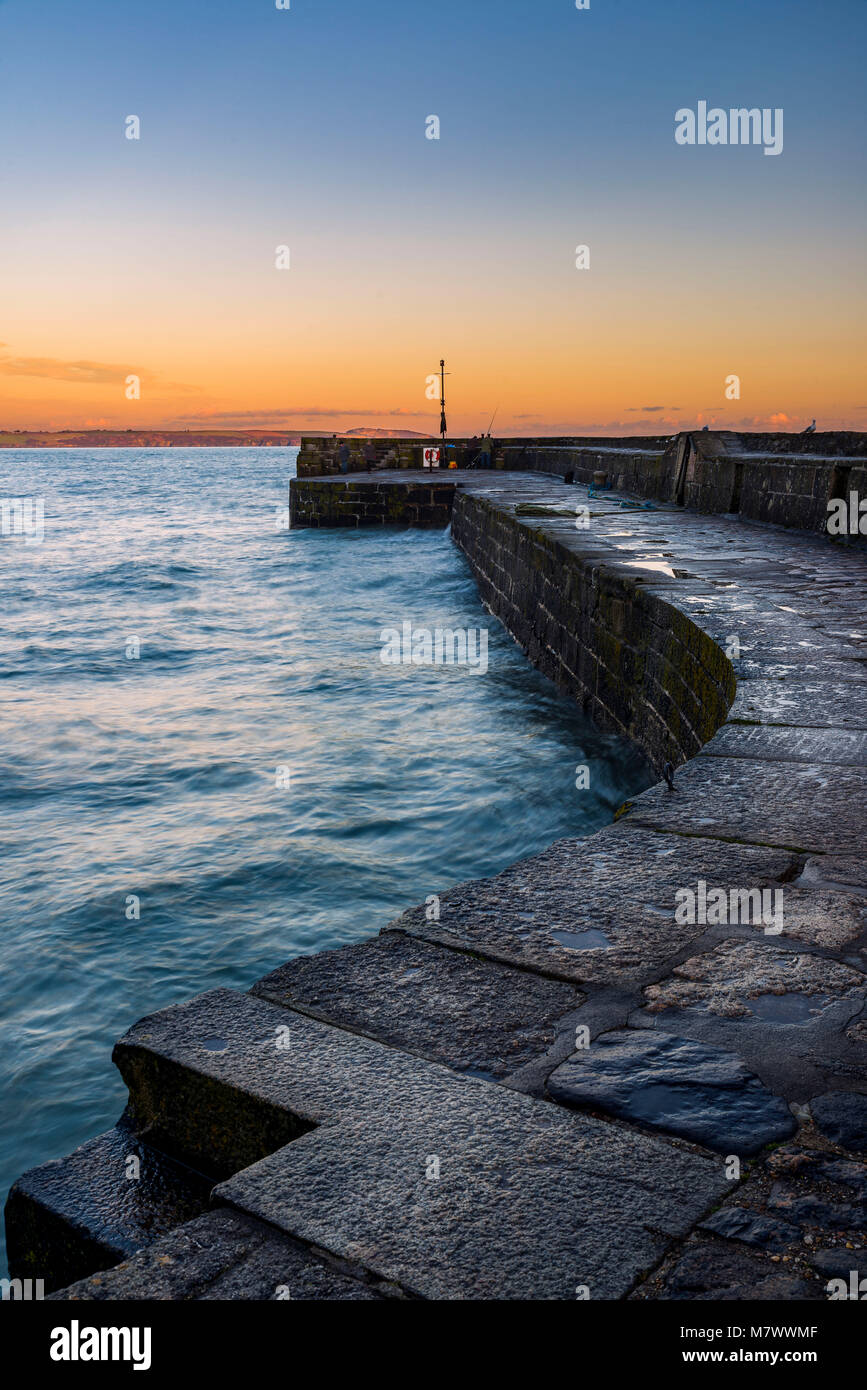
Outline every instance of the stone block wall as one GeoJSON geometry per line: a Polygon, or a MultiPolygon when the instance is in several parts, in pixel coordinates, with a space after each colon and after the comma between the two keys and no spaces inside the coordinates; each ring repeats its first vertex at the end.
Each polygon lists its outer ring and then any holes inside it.
{"type": "MultiPolygon", "coordinates": [[[[575,483],[592,484],[597,473],[605,474],[607,488],[659,501],[671,502],[708,514],[737,514],[745,518],[819,533],[825,530],[829,499],[846,495],[851,488],[865,498],[865,465],[861,461],[867,450],[867,435],[847,433],[803,435],[736,435],[727,431],[698,431],[673,437],[508,439],[493,440],[492,461],[495,470],[545,472],[575,483]]],[[[439,441],[340,439],[304,439],[298,462],[298,478],[329,477],[341,472],[337,451],[344,441],[350,449],[348,473],[421,469],[423,446],[439,441]]],[[[473,466],[479,446],[467,440],[451,440],[447,447],[447,460],[462,469],[473,466]]],[[[445,467],[433,477],[449,472],[445,467]]]]}
{"type": "MultiPolygon", "coordinates": [[[[422,468],[422,452],[425,447],[441,445],[437,437],[406,440],[332,437],[303,437],[297,464],[297,477],[329,476],[341,473],[339,450],[345,444],[348,449],[347,471],[351,473],[375,470],[418,469],[422,468]]],[[[514,470],[537,470],[564,475],[574,469],[576,452],[598,446],[608,452],[621,448],[628,451],[644,450],[661,454],[668,441],[665,437],[610,438],[578,438],[496,439],[492,441],[492,463],[495,468],[514,470]]],[[[479,453],[479,442],[464,438],[452,438],[447,443],[445,465],[452,462],[459,468],[472,467],[479,453]]]]}
{"type": "Polygon", "coordinates": [[[390,470],[399,468],[416,469],[422,466],[421,452],[424,445],[438,441],[352,438],[332,436],[328,437],[303,437],[297,463],[297,476],[328,476],[342,473],[338,452],[344,444],[349,449],[348,472],[367,472],[372,468],[390,470]]]}
{"type": "Polygon", "coordinates": [[[740,433],[736,436],[724,430],[720,435],[736,439],[741,450],[746,453],[792,455],[797,454],[821,458],[839,457],[854,458],[858,457],[867,458],[867,433],[850,431],[817,431],[812,434],[785,432],[740,433]]]}
{"type": "Polygon", "coordinates": [[[373,480],[360,482],[303,478],[293,480],[290,490],[290,526],[295,527],[354,527],[392,524],[419,527],[445,527],[449,525],[456,486],[445,481],[378,482],[373,480]]]}
{"type": "Polygon", "coordinates": [[[767,459],[744,459],[738,466],[740,473],[738,512],[744,518],[783,525],[811,531],[823,531],[835,468],[831,461],[784,459],[778,462],[767,459]]]}
{"type": "MultiPolygon", "coordinates": [[[[593,483],[596,473],[606,473],[606,486],[615,490],[666,501],[671,493],[671,471],[664,453],[645,450],[606,450],[582,448],[565,461],[565,469],[573,473],[573,481],[589,485],[593,483]]],[[[561,471],[556,468],[545,471],[561,471]]]]}
{"type": "Polygon", "coordinates": [[[451,532],[470,562],[485,604],[501,619],[537,667],[580,703],[598,724],[628,736],[642,748],[658,770],[668,759],[677,765],[694,755],[724,721],[734,698],[736,683],[732,666],[719,646],[684,614],[629,579],[562,546],[549,536],[475,494],[457,493],[451,532]]]}
{"type": "Polygon", "coordinates": [[[776,460],[764,458],[746,458],[736,461],[741,472],[737,510],[745,518],[817,532],[825,531],[829,499],[847,497],[850,491],[855,491],[861,499],[867,497],[867,467],[852,459],[820,459],[795,456],[776,460]]]}

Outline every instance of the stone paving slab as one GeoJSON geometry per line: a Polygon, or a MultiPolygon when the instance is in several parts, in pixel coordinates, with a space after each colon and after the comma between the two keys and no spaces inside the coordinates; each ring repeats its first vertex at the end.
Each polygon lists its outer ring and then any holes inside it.
{"type": "MultiPolygon", "coordinates": [[[[146,1132],[157,1128],[163,1141],[204,1157],[213,1167],[237,1141],[220,1130],[219,1094],[250,1096],[257,1107],[282,1110],[309,1127],[300,1137],[221,1184],[213,1197],[420,1296],[434,1298],[574,1298],[576,1285],[588,1285],[592,1297],[620,1297],[662,1256],[670,1239],[687,1231],[727,1187],[722,1162],[556,1107],[495,1084],[467,1077],[253,997],[219,989],[141,1021],[118,1045],[118,1062],[131,1089],[131,1112],[146,1132]]],[[[235,1125],[237,1111],[225,1115],[226,1130],[235,1125]]]]}
{"type": "Polygon", "coordinates": [[[629,823],[652,829],[791,848],[796,850],[858,854],[863,848],[863,815],[867,800],[867,769],[843,765],[786,763],[782,764],[744,758],[706,757],[699,755],[678,771],[674,795],[661,783],[636,797],[629,813],[629,823]]]}
{"type": "Polygon", "coordinates": [[[802,727],[849,728],[867,730],[867,682],[842,679],[771,680],[761,677],[740,683],[730,714],[730,720],[744,720],[765,725],[789,725],[802,727]]]}
{"type": "MultiPolygon", "coordinates": [[[[742,652],[751,656],[763,655],[770,661],[810,661],[829,656],[842,662],[853,663],[863,654],[863,644],[851,638],[832,635],[822,626],[754,604],[736,614],[717,598],[708,596],[707,605],[701,608],[691,602],[688,612],[722,645],[729,635],[737,636],[742,652]]],[[[681,603],[686,596],[681,589],[669,589],[666,596],[681,603]]]]}
{"type": "Polygon", "coordinates": [[[50,1296],[57,1301],[213,1301],[217,1300],[296,1301],[371,1301],[381,1296],[374,1287],[347,1275],[266,1225],[237,1212],[221,1208],[180,1226],[134,1257],[109,1270],[77,1282],[50,1296]]]}
{"type": "Polygon", "coordinates": [[[642,1152],[642,1138],[632,1133],[624,1154],[600,1131],[572,1131],[563,1122],[573,1117],[553,1106],[548,1124],[485,1105],[387,1132],[359,1122],[350,1129],[318,1131],[223,1184],[215,1195],[399,1284],[408,1291],[427,1298],[516,1299],[575,1299],[578,1286],[585,1285],[591,1298],[619,1298],[660,1258],[671,1239],[686,1232],[701,1207],[707,1208],[725,1189],[724,1167],[688,1156],[707,1165],[700,1173],[661,1153],[642,1152]],[[439,1180],[429,1182],[423,1173],[432,1159],[439,1159],[439,1180]]]}
{"type": "Polygon", "coordinates": [[[802,638],[800,631],[786,631],[784,625],[768,624],[769,632],[764,640],[752,632],[746,635],[729,615],[727,621],[703,619],[702,614],[695,614],[695,620],[724,650],[730,636],[738,636],[741,649],[730,657],[736,674],[741,678],[784,674],[787,679],[827,678],[831,673],[841,679],[857,675],[857,653],[846,649],[845,645],[834,639],[817,634],[809,640],[802,638]]]}
{"type": "Polygon", "coordinates": [[[393,921],[388,928],[483,954],[578,982],[621,985],[646,977],[703,933],[705,926],[675,923],[676,892],[704,878],[709,885],[757,887],[778,886],[799,872],[798,859],[788,851],[716,842],[710,847],[700,840],[636,828],[625,818],[584,841],[562,840],[537,856],[511,866],[494,878],[466,882],[440,896],[440,922],[427,922],[424,906],[415,907],[393,921]]]}
{"type": "Polygon", "coordinates": [[[458,1070],[500,1080],[545,1052],[586,997],[571,985],[509,968],[389,932],[367,942],[296,958],[256,983],[251,992],[274,1003],[300,1011],[458,1070]]]}
{"type": "Polygon", "coordinates": [[[772,728],[726,723],[702,749],[698,757],[738,757],[778,762],[798,762],[816,765],[824,763],[862,768],[867,767],[867,732],[854,729],[826,728],[772,728]]]}
{"type": "Polygon", "coordinates": [[[777,1142],[795,1133],[796,1123],[786,1102],[771,1093],[735,1054],[659,1031],[620,1029],[596,1037],[588,1048],[575,1052],[549,1075],[547,1090],[557,1101],[574,1107],[596,1109],[643,1126],[658,1129],[727,1154],[753,1155],[770,1142],[777,1142]]]}
{"type": "Polygon", "coordinates": [[[846,682],[856,680],[860,671],[856,662],[845,654],[828,650],[818,654],[800,653],[791,649],[782,657],[770,652],[756,650],[745,650],[741,656],[732,659],[732,666],[739,683],[769,680],[795,684],[826,679],[831,682],[846,682]]]}

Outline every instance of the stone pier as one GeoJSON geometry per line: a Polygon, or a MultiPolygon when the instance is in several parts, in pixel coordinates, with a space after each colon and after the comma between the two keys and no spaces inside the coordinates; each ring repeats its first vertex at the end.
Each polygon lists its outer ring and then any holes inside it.
{"type": "Polygon", "coordinates": [[[25,1174],[12,1190],[6,1213],[13,1275],[47,1278],[59,1299],[828,1299],[831,1279],[867,1276],[867,878],[864,852],[867,740],[864,548],[819,535],[818,512],[858,465],[859,436],[840,462],[766,463],[765,512],[777,509],[786,529],[743,516],[757,473],[728,450],[714,475],[706,441],[677,450],[666,481],[625,493],[586,485],[571,469],[420,472],[407,468],[299,479],[291,486],[293,524],[446,524],[469,561],[483,599],[539,668],[602,723],[641,745],[662,778],[594,837],[563,840],[492,878],[441,888],[438,920],[419,905],[355,945],[289,961],[244,992],[218,989],[140,1021],[113,1054],[130,1094],[120,1126],[68,1157],[25,1174]],[[141,1181],[126,1181],[128,1155],[140,1158],[141,1181]]]}

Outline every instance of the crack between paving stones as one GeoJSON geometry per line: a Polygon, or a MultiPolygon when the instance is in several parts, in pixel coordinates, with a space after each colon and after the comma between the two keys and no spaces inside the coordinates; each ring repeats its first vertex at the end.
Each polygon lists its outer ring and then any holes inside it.
{"type": "Polygon", "coordinates": [[[621,819],[629,818],[629,824],[662,835],[677,835],[688,838],[742,845],[746,847],[756,847],[778,849],[805,856],[826,855],[829,851],[815,847],[808,847],[756,839],[749,839],[717,833],[703,833],[699,831],[688,831],[673,827],[655,824],[642,818],[632,818],[628,812],[621,819]]]}

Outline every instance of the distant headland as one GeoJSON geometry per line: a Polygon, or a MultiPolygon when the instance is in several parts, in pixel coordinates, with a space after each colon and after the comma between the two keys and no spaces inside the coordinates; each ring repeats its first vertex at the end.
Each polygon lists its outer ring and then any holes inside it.
{"type": "MultiPolygon", "coordinates": [[[[120,429],[74,429],[58,431],[25,430],[9,431],[0,430],[0,448],[31,448],[46,449],[67,448],[234,447],[276,446],[281,447],[301,445],[302,432],[283,429],[238,428],[216,430],[120,429]]],[[[304,437],[362,436],[399,439],[426,438],[430,436],[413,431],[359,426],[344,432],[303,430],[304,437]]]]}

